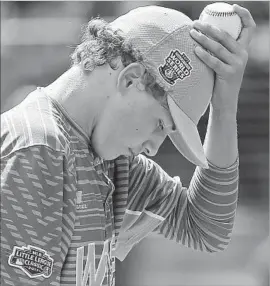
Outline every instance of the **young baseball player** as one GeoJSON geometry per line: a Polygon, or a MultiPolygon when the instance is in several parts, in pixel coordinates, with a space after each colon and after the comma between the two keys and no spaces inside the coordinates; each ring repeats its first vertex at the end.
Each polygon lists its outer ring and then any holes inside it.
{"type": "Polygon", "coordinates": [[[40,88],[29,94],[23,102],[1,116],[1,285],[42,285],[115,286],[115,258],[123,260],[135,244],[153,231],[182,245],[201,251],[212,253],[224,250],[230,241],[236,210],[238,190],[237,109],[238,95],[247,59],[247,49],[255,23],[246,9],[235,5],[235,10],[242,19],[243,29],[237,42],[227,34],[213,27],[192,21],[185,15],[177,11],[156,6],[148,6],[135,9],[108,24],[101,19],[90,20],[82,42],[72,54],[73,63],[70,69],[48,86],[40,88]],[[167,135],[187,159],[197,165],[189,187],[184,187],[179,177],[172,178],[157,164],[141,153],[151,156],[155,155],[167,135]],[[206,137],[203,147],[196,126],[210,103],[210,114],[206,137]]]}

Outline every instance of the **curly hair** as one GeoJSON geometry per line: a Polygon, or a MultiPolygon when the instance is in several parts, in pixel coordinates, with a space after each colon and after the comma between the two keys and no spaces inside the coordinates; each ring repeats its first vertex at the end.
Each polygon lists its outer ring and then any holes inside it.
{"type": "MultiPolygon", "coordinates": [[[[83,63],[85,69],[91,71],[97,66],[101,66],[108,63],[113,70],[117,69],[117,65],[115,61],[119,56],[124,66],[127,66],[134,62],[142,62],[143,60],[141,53],[128,44],[118,30],[115,31],[109,27],[109,23],[99,17],[91,20],[84,26],[83,31],[82,41],[71,55],[72,63],[74,65],[79,63],[83,63]]],[[[155,77],[146,69],[143,79],[143,83],[146,91],[150,92],[158,102],[168,110],[168,106],[166,93],[162,87],[157,83],[155,77]]]]}

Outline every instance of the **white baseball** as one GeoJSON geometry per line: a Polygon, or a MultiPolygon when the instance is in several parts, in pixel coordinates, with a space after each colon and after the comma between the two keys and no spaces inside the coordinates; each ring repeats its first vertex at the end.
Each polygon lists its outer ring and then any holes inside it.
{"type": "Polygon", "coordinates": [[[203,22],[208,23],[216,27],[221,30],[223,30],[227,32],[235,39],[237,39],[242,29],[242,25],[240,17],[237,14],[233,9],[233,6],[227,3],[219,2],[218,2],[206,6],[200,15],[199,20],[203,22]]]}

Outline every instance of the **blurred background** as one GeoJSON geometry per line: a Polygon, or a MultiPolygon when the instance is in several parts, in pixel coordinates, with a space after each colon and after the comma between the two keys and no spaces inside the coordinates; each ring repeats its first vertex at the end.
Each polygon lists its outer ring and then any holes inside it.
{"type": "MultiPolygon", "coordinates": [[[[227,2],[240,4],[250,10],[257,24],[257,28],[250,47],[249,58],[239,98],[238,128],[239,138],[240,168],[239,200],[236,220],[231,243],[225,252],[212,255],[197,252],[176,244],[156,235],[150,235],[133,249],[124,262],[118,262],[116,286],[200,286],[204,285],[227,286],[269,286],[269,275],[268,266],[270,254],[269,243],[269,115],[269,2],[258,1],[244,2],[227,2]]],[[[1,113],[13,107],[38,86],[47,86],[71,66],[69,56],[79,42],[81,34],[81,25],[98,15],[110,21],[133,8],[153,4],[176,9],[185,13],[193,20],[197,19],[204,7],[213,2],[179,1],[146,1],[74,2],[64,1],[42,2],[38,1],[28,2],[1,2],[1,113]]],[[[188,186],[195,168],[180,155],[167,139],[154,159],[172,176],[179,175],[184,185],[188,186]]],[[[199,130],[203,139],[206,131],[208,114],[206,113],[199,123],[199,130]]]]}

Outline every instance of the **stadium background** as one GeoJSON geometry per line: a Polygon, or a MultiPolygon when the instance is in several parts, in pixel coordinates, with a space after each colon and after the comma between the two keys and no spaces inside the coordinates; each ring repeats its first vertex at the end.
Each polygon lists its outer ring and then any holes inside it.
{"type": "MultiPolygon", "coordinates": [[[[148,237],[135,247],[123,263],[117,262],[117,286],[200,286],[205,285],[222,286],[269,286],[269,274],[266,262],[269,257],[269,206],[269,61],[269,3],[260,1],[247,2],[235,2],[249,9],[258,25],[250,48],[250,56],[240,93],[238,119],[240,166],[239,200],[236,220],[231,243],[225,252],[212,255],[196,252],[154,235],[148,237]]],[[[204,6],[212,2],[179,1],[165,2],[159,1],[137,2],[139,1],[81,2],[58,1],[50,2],[25,2],[1,2],[1,113],[20,102],[27,94],[37,86],[46,86],[70,67],[69,55],[80,41],[81,25],[86,23],[90,18],[99,15],[109,21],[135,7],[151,4],[156,4],[182,11],[192,19],[197,19],[204,6]]],[[[166,140],[159,153],[154,159],[172,176],[179,175],[184,185],[188,185],[195,167],[184,159],[176,150],[168,139],[166,140]]],[[[199,127],[200,135],[204,137],[207,124],[207,113],[200,122],[199,127]]]]}

